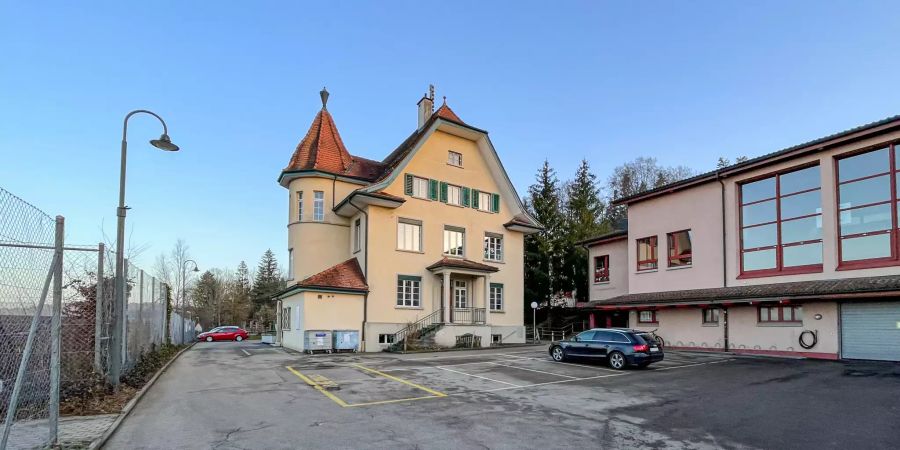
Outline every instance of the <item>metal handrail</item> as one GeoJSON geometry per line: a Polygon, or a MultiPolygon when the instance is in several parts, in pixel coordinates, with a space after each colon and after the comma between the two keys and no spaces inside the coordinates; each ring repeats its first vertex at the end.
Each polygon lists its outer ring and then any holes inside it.
{"type": "Polygon", "coordinates": [[[443,322],[443,308],[438,308],[438,309],[421,319],[407,326],[393,334],[393,342],[395,345],[403,341],[411,334],[426,328],[443,322]]]}
{"type": "Polygon", "coordinates": [[[486,319],[486,308],[454,308],[453,311],[452,322],[460,324],[484,324],[486,319]]]}

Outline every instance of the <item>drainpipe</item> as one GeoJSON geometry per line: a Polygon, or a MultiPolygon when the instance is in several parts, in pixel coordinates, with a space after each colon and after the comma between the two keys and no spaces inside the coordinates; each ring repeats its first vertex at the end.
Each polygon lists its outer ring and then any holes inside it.
{"type": "MultiPolygon", "coordinates": [[[[726,203],[725,184],[718,169],[716,172],[716,180],[720,183],[721,201],[722,241],[722,281],[723,287],[727,287],[728,283],[727,276],[727,254],[726,247],[727,243],[726,234],[726,203]]],[[[725,351],[729,351],[729,332],[728,311],[727,307],[723,307],[724,337],[724,347],[725,351]]]]}
{"type": "MultiPolygon", "coordinates": [[[[369,244],[369,219],[368,214],[352,202],[352,198],[347,202],[365,216],[365,229],[366,231],[365,238],[364,275],[368,285],[368,262],[369,250],[368,252],[369,244]]],[[[365,327],[367,323],[368,297],[368,290],[364,295],[364,314],[361,331],[361,342],[366,343],[366,331],[365,327]]]]}

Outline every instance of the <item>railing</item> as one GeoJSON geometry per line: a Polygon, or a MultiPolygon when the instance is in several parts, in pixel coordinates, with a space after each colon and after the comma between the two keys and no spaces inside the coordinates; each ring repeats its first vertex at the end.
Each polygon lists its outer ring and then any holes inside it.
{"type": "Polygon", "coordinates": [[[454,308],[452,311],[451,323],[460,324],[484,324],[486,316],[486,308],[454,308]]]}
{"type": "Polygon", "coordinates": [[[541,341],[543,339],[549,339],[550,341],[561,340],[578,332],[581,331],[582,326],[576,327],[576,323],[571,323],[565,326],[556,328],[544,327],[538,327],[534,337],[537,341],[541,341]]]}
{"type": "Polygon", "coordinates": [[[406,326],[398,332],[394,333],[392,342],[394,346],[399,345],[402,341],[404,348],[406,345],[406,339],[415,335],[425,329],[443,323],[443,308],[439,308],[430,314],[419,320],[406,326]]]}

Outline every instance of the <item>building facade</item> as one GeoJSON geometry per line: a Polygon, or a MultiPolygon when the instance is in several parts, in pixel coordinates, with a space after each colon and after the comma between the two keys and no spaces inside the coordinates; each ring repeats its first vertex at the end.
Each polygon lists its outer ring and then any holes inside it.
{"type": "Polygon", "coordinates": [[[626,326],[658,332],[669,348],[720,350],[745,353],[837,359],[900,360],[900,236],[898,232],[898,204],[900,187],[900,117],[893,117],[740,163],[617,201],[627,207],[627,228],[583,242],[589,248],[589,267],[592,274],[590,302],[584,305],[596,326],[626,326]]]}
{"type": "Polygon", "coordinates": [[[288,222],[289,288],[280,294],[283,346],[303,351],[306,331],[344,330],[359,331],[361,351],[380,351],[411,334],[429,334],[437,346],[452,347],[462,335],[482,344],[524,342],[523,309],[524,235],[540,230],[539,224],[526,213],[486,132],[462,121],[445,103],[434,111],[433,91],[418,102],[418,127],[384,160],[374,161],[349,154],[326,107],[328,92],[322,91],[322,107],[278,180],[289,192],[288,222]]]}

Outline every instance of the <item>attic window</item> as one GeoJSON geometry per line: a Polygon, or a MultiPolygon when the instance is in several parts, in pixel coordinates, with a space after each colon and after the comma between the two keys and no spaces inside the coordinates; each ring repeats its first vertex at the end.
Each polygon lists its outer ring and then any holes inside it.
{"type": "Polygon", "coordinates": [[[448,164],[453,166],[462,167],[462,154],[451,150],[448,153],[448,164]]]}

